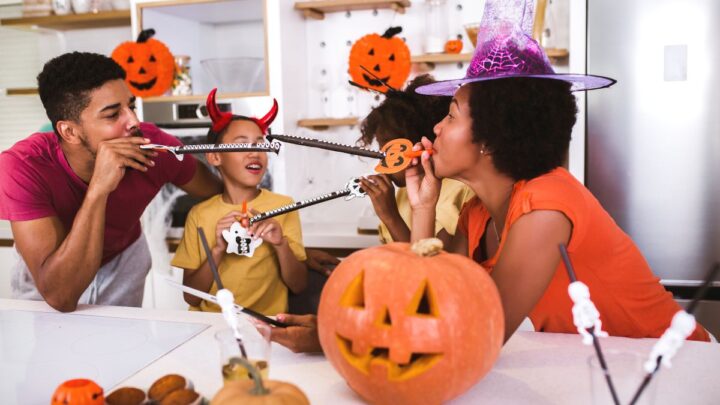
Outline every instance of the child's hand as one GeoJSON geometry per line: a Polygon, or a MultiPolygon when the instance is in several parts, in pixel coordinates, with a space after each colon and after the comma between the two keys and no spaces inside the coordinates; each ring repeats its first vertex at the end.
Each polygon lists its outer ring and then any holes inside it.
{"type": "Polygon", "coordinates": [[[217,222],[216,229],[216,244],[212,249],[215,254],[221,253],[225,253],[227,247],[227,243],[223,237],[222,231],[230,228],[233,223],[237,221],[236,217],[242,215],[239,211],[234,210],[229,212],[217,222]]]}
{"type": "Polygon", "coordinates": [[[371,175],[360,179],[362,187],[370,198],[374,209],[381,222],[388,223],[393,217],[398,215],[398,209],[395,197],[395,192],[394,187],[390,179],[387,175],[381,174],[379,175],[371,175]]]}
{"type": "MultiPolygon", "coordinates": [[[[269,218],[255,223],[248,228],[250,235],[256,238],[258,237],[275,246],[278,246],[282,244],[284,240],[284,236],[281,225],[273,218],[269,218]]],[[[250,212],[253,216],[260,214],[260,212],[250,208],[250,212]]]]}

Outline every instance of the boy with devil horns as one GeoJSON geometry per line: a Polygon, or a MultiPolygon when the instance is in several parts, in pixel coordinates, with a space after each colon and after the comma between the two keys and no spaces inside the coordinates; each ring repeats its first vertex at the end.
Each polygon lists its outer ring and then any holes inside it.
{"type": "MultiPolygon", "coordinates": [[[[288,310],[288,289],[294,293],[302,292],[307,283],[306,254],[303,246],[299,215],[297,211],[247,225],[248,213],[255,214],[294,202],[291,198],[258,187],[267,169],[268,160],[267,152],[206,153],[207,162],[219,170],[224,184],[224,191],[193,207],[187,217],[183,238],[172,261],[172,265],[184,269],[183,284],[214,295],[218,291],[197,231],[198,226],[204,229],[214,262],[218,264],[218,270],[224,287],[232,292],[237,304],[268,316],[288,310]]],[[[247,117],[220,111],[215,102],[216,88],[208,96],[207,109],[213,124],[208,133],[208,142],[213,144],[244,143],[258,144],[264,142],[269,126],[277,115],[278,107],[276,100],[269,112],[262,118],[247,117]]],[[[220,311],[218,306],[185,293],[185,301],[191,305],[191,310],[220,311]]]]}

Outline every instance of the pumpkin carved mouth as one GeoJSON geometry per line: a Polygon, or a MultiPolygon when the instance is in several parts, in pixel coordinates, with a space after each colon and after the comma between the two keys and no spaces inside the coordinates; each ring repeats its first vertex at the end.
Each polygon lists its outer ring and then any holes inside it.
{"type": "Polygon", "coordinates": [[[384,78],[380,79],[376,79],[367,75],[368,74],[362,73],[363,77],[369,85],[374,86],[385,86],[391,77],[387,76],[384,78]]]}
{"type": "MultiPolygon", "coordinates": [[[[387,378],[391,381],[402,381],[410,379],[425,373],[443,358],[443,353],[427,351],[418,348],[409,352],[392,354],[392,347],[373,344],[366,340],[361,343],[350,338],[348,333],[342,334],[336,332],[337,345],[341,353],[348,363],[366,375],[371,374],[371,369],[379,366],[387,369],[387,378]]],[[[393,328],[406,330],[410,323],[421,322],[437,322],[440,316],[438,303],[427,279],[420,284],[405,308],[394,322],[389,308],[385,305],[374,317],[372,324],[375,330],[383,330],[392,333],[393,328]]],[[[341,299],[340,305],[356,311],[366,311],[364,288],[364,272],[361,272],[348,286],[341,299]]],[[[377,343],[379,339],[369,339],[377,343]]]]}
{"type": "Polygon", "coordinates": [[[135,88],[139,90],[146,90],[151,89],[156,83],[158,78],[154,78],[149,81],[143,83],[139,83],[134,81],[129,81],[130,84],[135,88]]]}

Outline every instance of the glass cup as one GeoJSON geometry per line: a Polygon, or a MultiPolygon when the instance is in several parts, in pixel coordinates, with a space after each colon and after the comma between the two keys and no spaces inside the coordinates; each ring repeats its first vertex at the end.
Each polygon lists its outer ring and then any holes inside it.
{"type": "MultiPolygon", "coordinates": [[[[646,375],[643,365],[648,356],[632,352],[610,351],[602,351],[614,387],[620,403],[625,404],[629,403],[637,391],[646,375]]],[[[592,355],[587,359],[590,370],[591,382],[592,404],[597,405],[610,405],[614,403],[604,372],[596,355],[592,355]]],[[[657,380],[661,373],[656,373],[644,390],[635,405],[652,405],[655,401],[658,381],[657,380]]]]}
{"type": "Polygon", "coordinates": [[[244,357],[253,365],[257,368],[263,379],[267,379],[269,375],[270,350],[271,346],[270,339],[270,326],[259,322],[254,322],[244,319],[240,319],[240,330],[241,340],[236,339],[234,332],[230,329],[224,329],[215,333],[215,337],[220,353],[221,372],[224,382],[246,379],[250,379],[250,374],[242,365],[229,361],[233,358],[244,357]]]}

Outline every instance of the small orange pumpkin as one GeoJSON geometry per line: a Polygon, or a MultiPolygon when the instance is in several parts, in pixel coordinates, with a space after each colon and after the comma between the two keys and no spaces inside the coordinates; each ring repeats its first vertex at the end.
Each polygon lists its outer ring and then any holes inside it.
{"type": "Polygon", "coordinates": [[[452,54],[458,54],[462,51],[463,47],[463,43],[461,39],[457,39],[455,40],[449,40],[445,43],[444,48],[445,53],[452,54]]]}
{"type": "Polygon", "coordinates": [[[175,71],[175,62],[172,54],[164,43],[152,38],[155,33],[154,29],[146,29],[141,32],[135,42],[128,41],[121,44],[113,50],[111,57],[126,71],[126,82],[134,95],[141,97],[159,96],[166,92],[171,86],[175,71]]]}
{"type": "Polygon", "coordinates": [[[355,42],[350,51],[348,72],[354,82],[360,85],[383,93],[387,91],[389,86],[396,89],[401,88],[409,76],[411,67],[410,52],[404,41],[394,35],[402,31],[402,27],[390,27],[382,36],[375,33],[366,35],[355,42]],[[370,70],[370,74],[365,69],[370,70]]]}
{"type": "Polygon", "coordinates": [[[211,401],[212,405],[231,405],[235,404],[254,405],[274,404],[293,405],[310,405],[309,401],[305,395],[299,388],[292,384],[278,381],[263,381],[259,371],[251,363],[244,359],[235,357],[230,359],[230,363],[240,364],[247,369],[250,375],[251,379],[242,380],[226,381],[222,389],[218,391],[211,401]]]}
{"type": "Polygon", "coordinates": [[[504,316],[498,291],[488,274],[481,266],[466,257],[441,251],[442,241],[432,238],[411,245],[407,243],[393,243],[356,252],[341,262],[333,272],[322,291],[318,316],[319,337],[324,353],[334,367],[345,379],[352,389],[371,403],[392,404],[443,403],[468,390],[490,370],[500,351],[504,335],[504,316]]]}
{"type": "Polygon", "coordinates": [[[72,379],[64,382],[57,387],[52,397],[51,405],[104,405],[104,396],[103,389],[93,381],[88,379],[72,379]]]}

